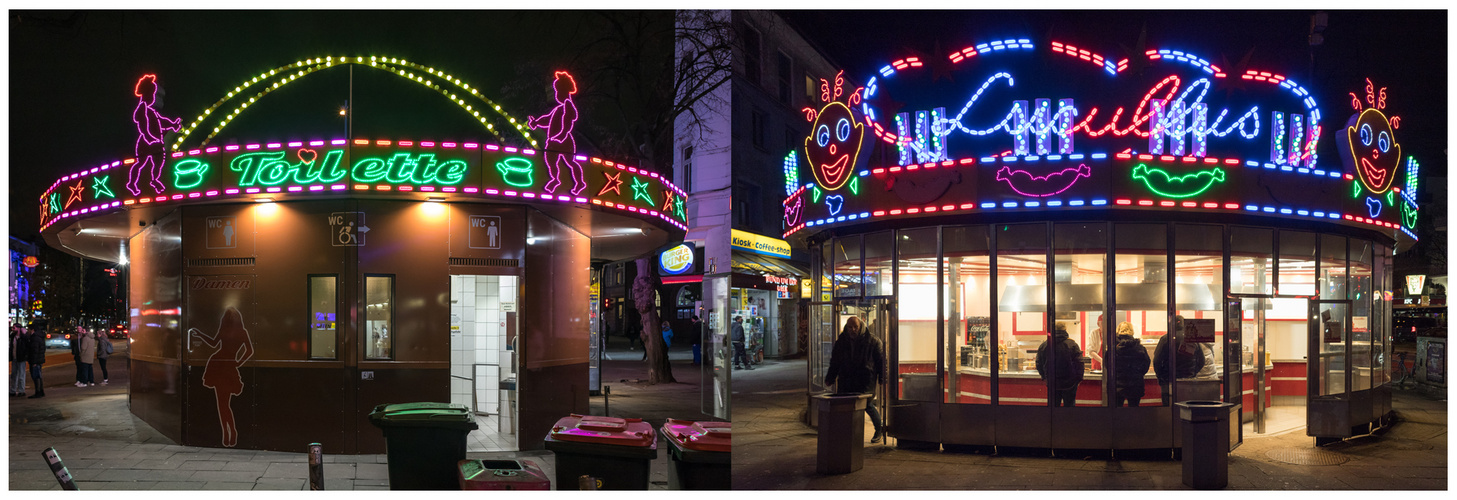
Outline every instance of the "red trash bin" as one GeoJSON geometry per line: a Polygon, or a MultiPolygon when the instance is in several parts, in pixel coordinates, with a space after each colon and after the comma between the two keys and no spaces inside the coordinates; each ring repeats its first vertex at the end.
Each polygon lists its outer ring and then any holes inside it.
{"type": "Polygon", "coordinates": [[[649,423],[636,418],[617,418],[572,414],[559,420],[545,439],[545,448],[556,455],[556,485],[562,489],[570,489],[583,474],[599,479],[599,490],[647,490],[649,483],[651,461],[657,458],[656,433],[649,423]]]}
{"type": "Polygon", "coordinates": [[[673,465],[669,472],[669,489],[698,490],[731,490],[730,470],[731,466],[731,422],[699,422],[668,419],[661,428],[670,446],[669,452],[673,465]]]}
{"type": "Polygon", "coordinates": [[[518,460],[488,460],[469,459],[458,462],[461,490],[551,490],[551,481],[541,469],[531,462],[518,460]]]}

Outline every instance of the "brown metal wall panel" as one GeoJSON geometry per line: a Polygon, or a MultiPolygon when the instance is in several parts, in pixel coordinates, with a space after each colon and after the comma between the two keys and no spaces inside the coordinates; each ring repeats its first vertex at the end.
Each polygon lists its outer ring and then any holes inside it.
{"type": "Polygon", "coordinates": [[[449,256],[455,258],[490,259],[513,259],[520,263],[525,257],[525,237],[526,231],[525,208],[518,206],[463,203],[453,203],[446,206],[448,211],[449,256]],[[491,227],[495,227],[494,240],[491,227]]]}
{"type": "Polygon", "coordinates": [[[995,425],[996,446],[1003,446],[1038,448],[1052,448],[1050,430],[1051,422],[1051,407],[1006,405],[1008,406],[997,406],[995,425]]]}
{"type": "Polygon", "coordinates": [[[557,420],[572,413],[586,413],[588,409],[588,309],[590,254],[590,239],[566,225],[535,210],[528,210],[528,237],[538,238],[536,244],[526,246],[526,274],[518,289],[522,297],[520,310],[523,341],[520,345],[518,447],[523,450],[544,448],[543,439],[557,420]]]}
{"type": "Polygon", "coordinates": [[[1140,407],[1118,407],[1112,409],[1113,426],[1112,424],[1113,449],[1150,449],[1175,447],[1174,438],[1176,434],[1172,426],[1173,414],[1171,407],[1155,406],[1142,406],[1140,407]]]}
{"type": "Polygon", "coordinates": [[[136,359],[129,359],[130,382],[129,387],[129,403],[131,412],[163,435],[175,442],[183,443],[182,401],[181,378],[179,365],[143,361],[136,359]]]}
{"type": "Polygon", "coordinates": [[[1100,407],[1056,407],[1052,409],[1052,448],[1073,449],[1113,449],[1113,412],[1116,408],[1100,407]]]}
{"type": "Polygon", "coordinates": [[[994,421],[995,409],[992,405],[978,404],[961,404],[941,403],[940,441],[944,444],[990,446],[995,444],[994,421]]]}
{"type": "Polygon", "coordinates": [[[180,367],[181,341],[177,310],[182,304],[182,256],[180,215],[174,212],[156,221],[148,221],[148,226],[128,241],[130,268],[129,300],[132,341],[129,347],[132,373],[128,390],[131,403],[138,417],[168,437],[180,443],[185,435],[186,420],[183,415],[181,395],[185,388],[180,367]]]}
{"type": "Polygon", "coordinates": [[[322,443],[326,453],[352,453],[355,443],[351,432],[346,434],[346,420],[352,420],[352,412],[345,412],[351,399],[340,388],[349,387],[352,382],[343,367],[336,364],[332,366],[264,367],[253,368],[249,371],[252,391],[255,397],[250,401],[253,441],[259,449],[293,452],[302,452],[312,442],[322,443]]]}
{"type": "Polygon", "coordinates": [[[892,436],[898,439],[928,442],[934,443],[939,441],[940,437],[941,416],[939,403],[902,401],[890,407],[891,419],[895,424],[892,436]]]}
{"type": "MultiPolygon", "coordinates": [[[[450,360],[449,316],[450,312],[450,285],[448,273],[447,235],[448,211],[444,205],[438,203],[373,201],[359,203],[369,230],[366,234],[366,244],[359,247],[358,281],[360,288],[356,300],[364,300],[363,284],[367,275],[393,275],[395,291],[393,361],[443,363],[442,369],[448,369],[450,360]]],[[[361,357],[362,369],[371,363],[361,357]]]]}
{"type": "Polygon", "coordinates": [[[347,362],[354,353],[350,343],[353,323],[349,313],[357,288],[352,265],[357,247],[334,245],[329,218],[336,213],[358,211],[357,204],[354,200],[327,200],[304,202],[250,204],[241,206],[241,211],[253,214],[261,235],[256,244],[257,264],[253,288],[257,311],[248,320],[255,331],[255,362],[309,360],[308,276],[333,274],[339,277],[338,357],[347,362]]]}

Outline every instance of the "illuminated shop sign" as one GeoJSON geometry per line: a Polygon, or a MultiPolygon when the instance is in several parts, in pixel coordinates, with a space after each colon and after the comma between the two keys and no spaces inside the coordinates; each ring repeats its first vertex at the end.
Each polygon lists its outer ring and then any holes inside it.
{"type": "Polygon", "coordinates": [[[788,258],[792,255],[789,244],[785,240],[764,236],[735,229],[731,229],[731,246],[737,248],[763,255],[788,258]]]}
{"type": "Polygon", "coordinates": [[[1406,290],[1408,296],[1415,296],[1422,295],[1426,275],[1408,275],[1406,278],[1406,290]]]}
{"type": "Polygon", "coordinates": [[[692,245],[688,243],[684,243],[673,247],[661,253],[659,260],[661,270],[663,274],[672,275],[685,274],[693,268],[694,260],[694,250],[692,245]]]}
{"type": "Polygon", "coordinates": [[[1114,60],[1092,49],[1049,40],[1009,39],[976,44],[926,61],[920,55],[892,61],[854,87],[838,74],[833,82],[821,79],[820,106],[802,110],[813,128],[802,149],[784,158],[787,197],[783,203],[786,236],[802,229],[869,219],[972,212],[1112,208],[1233,212],[1335,221],[1410,235],[1416,220],[1416,160],[1403,155],[1394,135],[1401,121],[1387,112],[1387,90],[1367,82],[1364,95],[1349,95],[1357,112],[1344,127],[1331,127],[1322,106],[1345,103],[1346,95],[1327,103],[1290,77],[1258,68],[1225,69],[1197,55],[1172,48],[1154,48],[1133,58],[1114,60]],[[1341,162],[1322,162],[1321,151],[1340,153],[1341,162]]]}
{"type": "Polygon", "coordinates": [[[777,298],[792,298],[792,287],[798,284],[796,278],[787,278],[771,275],[765,275],[765,282],[776,286],[777,298]]]}
{"type": "Polygon", "coordinates": [[[323,58],[306,59],[259,75],[238,86],[187,125],[156,110],[157,75],[143,75],[133,90],[138,100],[132,117],[137,129],[136,156],[85,169],[59,179],[39,197],[38,211],[42,230],[60,219],[157,203],[278,193],[287,195],[334,194],[348,192],[453,194],[461,197],[506,198],[588,205],[660,219],[686,230],[686,193],[657,173],[578,152],[573,135],[579,116],[572,97],[577,91],[576,80],[565,71],[553,74],[554,104],[543,114],[518,121],[468,84],[442,71],[394,58],[323,58]],[[480,142],[366,138],[248,143],[234,141],[184,150],[182,141],[215,124],[202,143],[207,144],[252,103],[288,83],[319,70],[346,63],[382,69],[440,92],[480,121],[485,131],[498,136],[494,114],[515,128],[529,148],[480,142]],[[527,133],[532,129],[544,130],[544,148],[527,133]],[[178,132],[180,137],[169,146],[163,142],[163,132],[178,132]],[[231,113],[218,117],[227,102],[236,104],[231,113]]]}

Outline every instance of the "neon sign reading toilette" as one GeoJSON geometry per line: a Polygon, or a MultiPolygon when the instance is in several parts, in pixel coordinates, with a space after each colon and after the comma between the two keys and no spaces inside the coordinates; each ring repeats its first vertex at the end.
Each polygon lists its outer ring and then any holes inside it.
{"type": "Polygon", "coordinates": [[[286,152],[276,151],[247,153],[234,157],[229,166],[231,170],[240,173],[238,185],[244,187],[257,185],[274,186],[290,181],[302,184],[339,182],[347,176],[354,182],[375,182],[454,185],[463,182],[468,166],[463,160],[437,161],[434,154],[428,153],[415,154],[400,152],[386,158],[370,157],[359,159],[348,169],[340,167],[343,150],[330,150],[320,159],[315,151],[310,149],[299,149],[295,158],[288,158],[286,152]]]}

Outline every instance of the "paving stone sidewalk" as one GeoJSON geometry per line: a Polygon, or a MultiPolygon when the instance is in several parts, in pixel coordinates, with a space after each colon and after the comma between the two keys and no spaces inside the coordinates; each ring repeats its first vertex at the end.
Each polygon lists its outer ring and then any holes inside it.
{"type": "MultiPolygon", "coordinates": [[[[40,455],[47,447],[54,447],[82,490],[307,490],[307,459],[303,450],[297,453],[179,446],[128,411],[126,390],[128,378],[124,348],[110,360],[110,385],[79,388],[74,386],[74,367],[68,359],[47,362],[45,373],[47,397],[39,399],[10,398],[7,403],[9,416],[8,457],[9,490],[60,490],[60,486],[40,455]]],[[[636,381],[647,374],[639,352],[609,346],[610,361],[604,362],[603,377],[612,387],[611,416],[644,418],[658,428],[666,418],[697,419],[697,373],[688,350],[671,352],[678,384],[649,385],[636,381]]],[[[329,490],[388,490],[388,467],[385,455],[331,455],[325,450],[325,487],[329,490]]],[[[493,459],[521,458],[535,463],[554,478],[555,455],[547,450],[522,452],[468,453],[468,458],[493,459]]],[[[659,439],[659,458],[651,463],[651,489],[667,489],[669,460],[666,443],[659,439]]],[[[600,415],[605,401],[600,396],[591,398],[592,413],[600,415]]]]}
{"type": "MultiPolygon", "coordinates": [[[[1063,456],[1050,458],[1046,452],[1031,456],[994,455],[933,451],[916,451],[866,444],[863,470],[846,475],[822,475],[815,473],[817,431],[799,420],[807,404],[804,391],[805,361],[771,362],[752,372],[734,374],[734,427],[733,481],[735,489],[797,489],[890,490],[913,489],[969,490],[1156,490],[1183,489],[1181,462],[1162,457],[1063,456]]],[[[1247,432],[1244,443],[1230,455],[1228,489],[1251,490],[1444,490],[1448,488],[1447,415],[1445,392],[1397,391],[1392,400],[1400,421],[1373,436],[1361,437],[1318,449],[1303,428],[1258,437],[1247,432]],[[1293,454],[1315,454],[1341,461],[1338,465],[1294,465],[1272,457],[1293,454]]]]}

